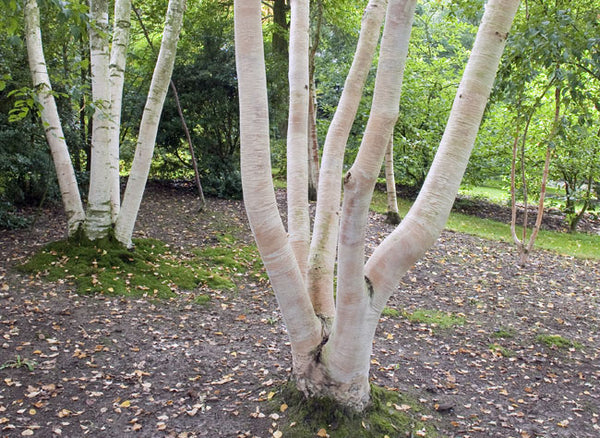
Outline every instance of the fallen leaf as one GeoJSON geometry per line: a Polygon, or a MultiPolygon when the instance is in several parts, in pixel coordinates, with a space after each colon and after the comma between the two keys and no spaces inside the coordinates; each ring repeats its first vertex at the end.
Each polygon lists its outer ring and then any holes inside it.
{"type": "Polygon", "coordinates": [[[329,436],[326,431],[326,429],[322,428],[317,432],[317,436],[324,438],[329,437],[329,436]]]}

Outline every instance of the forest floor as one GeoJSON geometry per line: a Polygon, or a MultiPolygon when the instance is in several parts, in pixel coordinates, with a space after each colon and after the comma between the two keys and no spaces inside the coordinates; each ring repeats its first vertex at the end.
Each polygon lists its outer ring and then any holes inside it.
{"type": "MultiPolygon", "coordinates": [[[[212,298],[207,305],[195,304],[186,292],[168,301],[78,295],[67,282],[49,282],[13,270],[43,244],[64,237],[65,221],[57,209],[47,209],[32,229],[0,232],[0,367],[0,437],[38,436],[43,437],[271,437],[287,421],[286,413],[268,401],[289,375],[291,362],[285,328],[269,285],[253,276],[239,275],[235,292],[221,292],[200,288],[212,298]]],[[[528,267],[516,267],[517,253],[512,245],[445,231],[432,249],[405,277],[388,305],[400,313],[383,316],[374,341],[371,372],[373,383],[412,394],[420,404],[439,411],[423,419],[435,423],[443,437],[578,437],[600,437],[600,263],[536,250],[528,267]],[[411,322],[406,316],[420,310],[438,310],[465,318],[465,324],[446,328],[411,322]]],[[[216,235],[226,229],[248,243],[251,239],[241,202],[209,199],[208,210],[198,213],[193,193],[180,189],[151,186],[144,200],[136,234],[161,239],[183,253],[194,247],[214,244],[216,235]]],[[[367,243],[371,249],[392,229],[379,214],[371,214],[367,243]]]]}

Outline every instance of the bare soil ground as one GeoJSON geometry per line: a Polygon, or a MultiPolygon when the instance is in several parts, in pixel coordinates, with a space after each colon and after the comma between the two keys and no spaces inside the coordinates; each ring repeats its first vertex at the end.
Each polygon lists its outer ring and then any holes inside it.
{"type": "MultiPolygon", "coordinates": [[[[267,400],[288,377],[291,364],[285,328],[269,286],[251,277],[239,276],[237,290],[228,294],[202,289],[213,298],[207,306],[192,303],[187,292],[168,302],[77,295],[69,284],[24,276],[12,269],[45,243],[64,237],[65,221],[57,209],[47,209],[33,230],[0,231],[0,365],[22,358],[37,362],[30,372],[26,366],[0,369],[0,437],[81,437],[271,437],[286,420],[286,413],[270,406],[267,400]]],[[[439,310],[465,316],[466,325],[445,329],[409,322],[404,316],[383,316],[375,339],[371,371],[373,383],[413,394],[421,403],[441,411],[427,420],[437,423],[443,437],[600,437],[600,264],[536,250],[529,267],[516,268],[517,255],[512,246],[446,231],[427,255],[406,276],[389,304],[391,308],[410,313],[419,309],[439,310]],[[540,335],[559,335],[574,344],[569,348],[550,347],[541,341],[540,335]]],[[[210,244],[225,222],[242,240],[251,240],[241,202],[209,200],[208,210],[198,214],[193,194],[185,190],[152,186],[147,193],[137,227],[137,235],[162,239],[183,252],[193,247],[210,244]]],[[[391,229],[380,215],[372,214],[368,245],[375,246],[391,229]]]]}

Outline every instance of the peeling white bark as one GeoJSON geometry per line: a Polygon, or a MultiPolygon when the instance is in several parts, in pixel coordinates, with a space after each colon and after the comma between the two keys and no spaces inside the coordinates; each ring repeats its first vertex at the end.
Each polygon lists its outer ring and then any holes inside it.
{"type": "Polygon", "coordinates": [[[86,236],[91,240],[99,239],[107,236],[112,224],[110,196],[111,187],[110,180],[110,160],[109,156],[110,122],[111,115],[110,111],[111,95],[109,73],[109,55],[108,0],[90,0],[90,18],[92,23],[89,27],[92,98],[95,107],[92,120],[91,161],[89,190],[85,226],[86,236]]]}
{"type": "Polygon", "coordinates": [[[308,258],[310,233],[310,221],[308,209],[308,130],[309,90],[309,0],[291,0],[291,7],[289,65],[289,89],[290,98],[287,140],[287,187],[288,209],[288,227],[289,239],[303,277],[306,275],[308,258]]]}
{"type": "Polygon", "coordinates": [[[319,183],[315,218],[309,256],[308,288],[313,304],[318,315],[327,320],[332,320],[335,312],[333,283],[338,234],[341,193],[341,178],[343,167],[343,156],[347,140],[359,106],[365,82],[372,64],[387,6],[387,0],[370,0],[363,16],[360,35],[352,65],[345,82],[342,94],[324,143],[321,167],[319,175],[319,183]]]}
{"type": "Polygon", "coordinates": [[[133,230],[150,169],[160,117],[172,74],[176,54],[177,44],[182,25],[185,4],[185,0],[170,0],[168,7],[161,46],[152,79],[140,126],[137,145],[121,209],[115,225],[115,236],[117,240],[127,246],[132,246],[131,241],[133,230]]]}
{"type": "Polygon", "coordinates": [[[278,211],[271,175],[268,108],[262,32],[260,0],[234,0],[236,60],[239,92],[241,143],[241,168],[245,207],[258,248],[268,273],[286,324],[292,347],[295,369],[304,369],[311,363],[312,353],[321,341],[321,324],[313,311],[300,268],[296,260],[278,211]]]}
{"type": "Polygon", "coordinates": [[[73,167],[63,132],[56,104],[52,93],[52,89],[46,65],[41,36],[39,12],[37,0],[27,0],[24,8],[25,26],[25,36],[27,48],[29,66],[35,91],[41,105],[41,117],[47,141],[49,145],[56,171],[63,204],[67,216],[69,236],[73,236],[82,225],[85,219],[85,215],[73,167]]]}
{"type": "Polygon", "coordinates": [[[112,223],[116,222],[120,209],[120,180],[119,167],[120,145],[120,130],[123,88],[131,23],[131,0],[116,0],[114,10],[113,36],[110,54],[110,81],[111,95],[110,118],[109,158],[111,215],[112,223]]]}

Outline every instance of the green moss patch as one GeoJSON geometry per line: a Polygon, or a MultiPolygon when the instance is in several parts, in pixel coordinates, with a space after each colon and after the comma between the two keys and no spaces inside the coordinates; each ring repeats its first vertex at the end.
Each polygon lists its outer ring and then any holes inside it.
{"type": "Polygon", "coordinates": [[[553,335],[541,334],[536,337],[536,341],[544,345],[549,348],[568,349],[582,349],[583,345],[577,342],[570,340],[559,335],[553,335]]]}
{"type": "Polygon", "coordinates": [[[406,313],[405,316],[411,323],[420,323],[433,326],[434,327],[442,329],[448,329],[455,326],[461,326],[465,324],[466,320],[464,316],[454,314],[437,310],[418,309],[411,313],[406,313]]]}
{"type": "Polygon", "coordinates": [[[175,289],[195,289],[208,275],[195,266],[192,260],[187,260],[174,252],[163,242],[153,239],[134,239],[135,249],[129,250],[113,240],[108,239],[92,242],[80,239],[54,242],[47,245],[19,269],[23,271],[43,277],[51,281],[64,280],[75,285],[79,293],[101,293],[111,295],[138,296],[147,296],[155,298],[167,298],[175,296],[175,289]]]}
{"type": "Polygon", "coordinates": [[[381,314],[383,316],[393,318],[400,316],[400,312],[396,309],[392,308],[386,306],[383,310],[381,314]]]}
{"type": "Polygon", "coordinates": [[[277,412],[284,410],[286,414],[286,425],[280,424],[280,429],[283,437],[300,438],[319,436],[335,438],[373,438],[413,436],[439,437],[435,423],[435,413],[427,411],[422,404],[406,395],[372,385],[371,390],[372,405],[363,413],[357,413],[341,406],[332,399],[324,398],[306,399],[302,393],[298,391],[293,383],[288,383],[281,388],[280,392],[272,401],[277,412]]]}
{"type": "MultiPolygon", "coordinates": [[[[228,235],[224,235],[219,238],[216,246],[195,250],[192,255],[184,255],[172,250],[167,244],[155,239],[133,239],[134,249],[129,250],[110,238],[92,242],[82,238],[53,242],[44,247],[19,269],[24,272],[52,281],[64,281],[75,286],[79,293],[96,293],[137,297],[164,298],[175,297],[177,290],[193,290],[200,286],[204,286],[214,290],[236,290],[236,277],[249,273],[261,279],[266,278],[256,247],[249,245],[234,245],[234,238],[228,235]]],[[[193,299],[197,304],[207,304],[211,298],[207,295],[200,295],[193,299]]]]}
{"type": "Polygon", "coordinates": [[[491,336],[494,338],[499,339],[508,339],[513,338],[516,336],[516,332],[514,329],[510,328],[500,328],[493,332],[491,336]]]}

